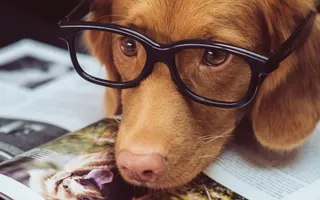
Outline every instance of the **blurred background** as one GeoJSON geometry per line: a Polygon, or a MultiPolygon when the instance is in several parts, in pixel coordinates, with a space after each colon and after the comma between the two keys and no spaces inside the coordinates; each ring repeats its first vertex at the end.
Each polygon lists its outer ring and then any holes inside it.
{"type": "Polygon", "coordinates": [[[63,17],[80,1],[78,0],[0,0],[0,48],[6,46],[15,42],[21,39],[27,38],[32,39],[49,44],[59,47],[66,48],[65,42],[59,40],[58,35],[57,22],[63,17]]]}

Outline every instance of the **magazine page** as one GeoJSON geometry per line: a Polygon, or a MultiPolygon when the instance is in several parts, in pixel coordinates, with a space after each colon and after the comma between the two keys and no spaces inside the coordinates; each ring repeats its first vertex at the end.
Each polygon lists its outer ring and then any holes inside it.
{"type": "Polygon", "coordinates": [[[74,133],[68,134],[19,156],[11,160],[0,164],[0,198],[17,200],[28,199],[64,200],[75,199],[88,199],[93,200],[97,199],[114,200],[204,200],[222,199],[225,200],[231,199],[238,200],[245,200],[243,198],[217,183],[204,174],[200,174],[193,182],[186,186],[175,190],[164,192],[164,190],[158,191],[135,187],[128,184],[122,179],[115,166],[114,153],[114,144],[116,135],[118,128],[119,121],[114,119],[107,119],[98,122],[88,127],[74,133]],[[19,194],[16,192],[19,187],[19,194]]]}
{"type": "Polygon", "coordinates": [[[319,191],[320,185],[320,127],[318,127],[313,135],[305,145],[293,152],[278,154],[262,149],[259,145],[241,144],[239,143],[228,146],[223,154],[209,167],[204,171],[207,175],[221,184],[226,186],[232,190],[249,199],[274,200],[299,200],[303,199],[312,200],[320,200],[320,195],[319,191]]]}
{"type": "MultiPolygon", "coordinates": [[[[9,159],[22,153],[54,139],[70,131],[74,131],[86,126],[104,117],[104,91],[103,87],[92,84],[82,79],[73,69],[68,51],[26,39],[4,48],[0,49],[0,162],[9,159]]],[[[79,55],[90,66],[99,64],[92,57],[85,55],[79,55]]]]}

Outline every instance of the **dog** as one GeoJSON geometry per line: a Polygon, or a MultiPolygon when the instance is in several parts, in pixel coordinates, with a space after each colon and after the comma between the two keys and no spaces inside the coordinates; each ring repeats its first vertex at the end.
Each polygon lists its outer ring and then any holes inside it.
{"type": "Polygon", "coordinates": [[[30,175],[29,184],[30,188],[44,197],[48,200],[97,200],[132,199],[132,191],[128,184],[119,176],[114,173],[115,163],[113,153],[99,152],[96,153],[87,154],[76,157],[67,163],[62,171],[57,171],[53,169],[40,170],[40,169],[28,171],[30,175]],[[120,189],[127,192],[119,192],[120,189]]]}
{"type": "MultiPolygon", "coordinates": [[[[123,177],[130,183],[157,189],[177,187],[189,182],[217,158],[226,144],[237,134],[241,136],[241,132],[234,132],[240,121],[246,118],[250,120],[255,138],[263,147],[275,151],[290,151],[298,148],[306,142],[313,132],[320,118],[320,16],[317,15],[310,33],[303,44],[281,63],[279,68],[265,79],[252,103],[244,108],[236,109],[226,109],[199,104],[180,93],[172,79],[170,72],[164,63],[156,63],[153,72],[135,88],[121,90],[107,88],[105,102],[108,117],[122,112],[122,119],[116,143],[116,155],[117,165],[123,177]]],[[[87,20],[98,22],[111,22],[136,29],[161,44],[167,44],[186,39],[209,39],[235,45],[263,55],[277,50],[310,11],[315,9],[315,0],[309,0],[163,0],[94,0],[87,20]]],[[[99,34],[89,30],[85,36],[86,45],[92,54],[105,66],[110,80],[121,80],[125,69],[132,69],[131,65],[118,61],[116,53],[118,46],[114,44],[112,36],[107,34],[99,34]]],[[[215,92],[210,90],[210,84],[224,80],[224,76],[213,76],[202,90],[207,93],[211,92],[223,96],[223,88],[215,88],[215,92]]],[[[183,63],[184,67],[191,67],[193,57],[188,57],[189,63],[183,63]]],[[[234,76],[232,81],[239,82],[241,77],[234,76]]],[[[125,73],[137,73],[132,70],[125,73]]],[[[231,66],[232,62],[224,64],[231,66]]],[[[242,90],[240,85],[237,90],[242,90]]]]}

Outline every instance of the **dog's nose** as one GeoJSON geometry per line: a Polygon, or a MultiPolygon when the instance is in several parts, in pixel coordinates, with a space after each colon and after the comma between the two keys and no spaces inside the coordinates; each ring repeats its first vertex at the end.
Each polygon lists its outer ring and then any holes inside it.
{"type": "Polygon", "coordinates": [[[135,155],[128,151],[122,151],[119,155],[118,160],[118,164],[120,167],[125,173],[128,178],[139,182],[152,182],[156,181],[159,177],[165,173],[166,169],[166,163],[164,157],[157,153],[148,154],[140,155],[135,155]]]}

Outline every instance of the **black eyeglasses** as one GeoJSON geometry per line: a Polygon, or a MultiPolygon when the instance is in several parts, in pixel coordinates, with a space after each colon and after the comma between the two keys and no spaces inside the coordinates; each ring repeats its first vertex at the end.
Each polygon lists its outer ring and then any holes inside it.
{"type": "Polygon", "coordinates": [[[90,0],[84,0],[66,17],[60,21],[60,37],[67,42],[73,64],[78,74],[86,80],[99,85],[112,88],[123,89],[136,87],[152,73],[155,64],[159,62],[166,64],[170,70],[172,78],[182,93],[197,102],[205,105],[226,108],[240,108],[249,104],[254,98],[265,77],[274,71],[279,68],[279,63],[286,59],[306,37],[309,33],[316,15],[315,11],[310,12],[300,25],[275,53],[270,53],[270,56],[264,56],[235,46],[213,41],[201,40],[185,40],[166,45],[160,44],[154,41],[148,37],[132,29],[119,25],[111,23],[104,23],[84,21],[79,20],[87,14],[90,0]],[[89,32],[101,36],[105,34],[111,34],[112,44],[117,46],[112,50],[113,60],[121,77],[120,81],[111,80],[98,62],[96,66],[90,64],[86,64],[78,50],[81,45],[83,35],[89,32]],[[78,21],[72,19],[79,17],[78,21]]]}

